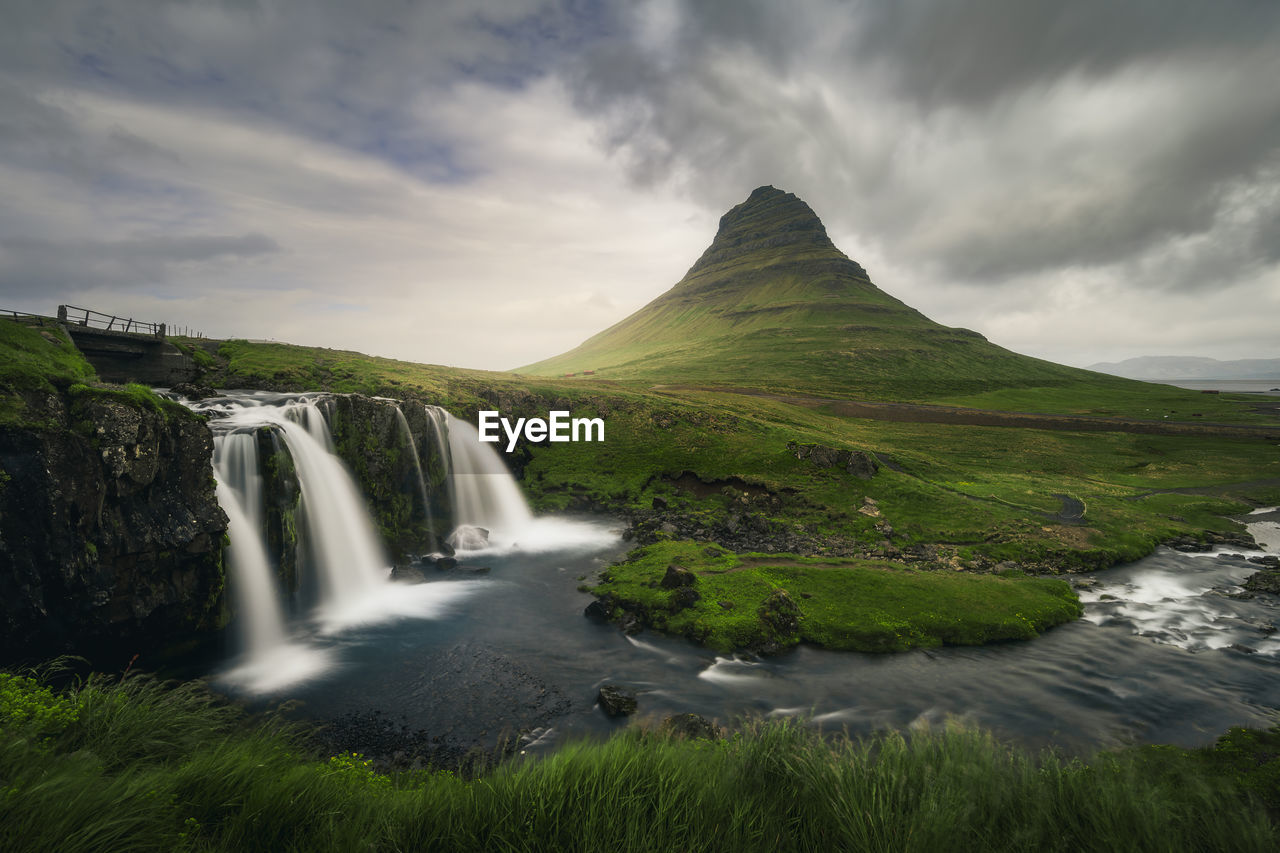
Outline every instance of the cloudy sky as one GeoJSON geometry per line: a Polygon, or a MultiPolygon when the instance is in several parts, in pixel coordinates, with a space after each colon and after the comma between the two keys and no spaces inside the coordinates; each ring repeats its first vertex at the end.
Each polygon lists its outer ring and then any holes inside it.
{"type": "Polygon", "coordinates": [[[343,348],[425,362],[504,370],[560,352],[625,316],[674,284],[708,244],[721,214],[764,183],[792,191],[815,207],[836,243],[884,289],[942,323],[973,328],[1010,349],[1076,365],[1141,355],[1280,357],[1280,6],[1272,0],[970,0],[707,0],[431,0],[164,2],[160,0],[0,0],[0,308],[49,313],[62,302],[233,336],[343,348]]]}

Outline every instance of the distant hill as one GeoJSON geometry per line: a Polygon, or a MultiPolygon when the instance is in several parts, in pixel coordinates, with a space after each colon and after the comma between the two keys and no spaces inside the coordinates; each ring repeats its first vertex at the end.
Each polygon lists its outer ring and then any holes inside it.
{"type": "Polygon", "coordinates": [[[1146,380],[1200,379],[1242,380],[1253,379],[1280,380],[1280,359],[1248,359],[1225,361],[1201,357],[1147,356],[1128,359],[1120,362],[1105,362],[1092,365],[1090,370],[1133,379],[1146,380]]]}
{"type": "Polygon", "coordinates": [[[723,216],[713,242],[677,285],[638,311],[566,353],[520,368],[517,372],[551,376],[592,370],[600,378],[738,386],[920,400],[941,395],[978,393],[995,389],[1076,384],[1115,384],[1118,380],[1014,353],[991,343],[976,331],[942,326],[875,286],[863,268],[835,247],[815,212],[797,196],[766,185],[723,216]]]}

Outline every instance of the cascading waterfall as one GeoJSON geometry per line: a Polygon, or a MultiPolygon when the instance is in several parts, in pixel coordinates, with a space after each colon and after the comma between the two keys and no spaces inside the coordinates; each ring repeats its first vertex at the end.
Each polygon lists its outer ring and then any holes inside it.
{"type": "Polygon", "coordinates": [[[299,488],[299,540],[322,590],[317,614],[326,626],[341,627],[398,611],[381,599],[390,588],[388,563],[355,482],[332,450],[333,442],[321,404],[328,402],[310,396],[247,394],[195,403],[193,409],[217,415],[213,422],[218,499],[229,519],[231,581],[244,643],[242,663],[226,677],[256,690],[270,690],[311,677],[328,666],[328,653],[315,647],[290,641],[276,574],[266,543],[264,489],[256,430],[270,425],[273,442],[282,443],[291,457],[299,488]]]}
{"type": "MultiPolygon", "coordinates": [[[[190,404],[198,411],[212,415],[218,498],[229,518],[231,584],[244,641],[244,655],[224,677],[254,691],[272,691],[312,677],[330,667],[334,650],[315,634],[401,617],[433,618],[486,582],[412,584],[391,584],[389,564],[365,502],[351,474],[336,454],[328,419],[334,401],[325,395],[248,392],[190,404]],[[269,427],[272,445],[289,456],[297,482],[296,541],[300,569],[319,587],[318,604],[308,619],[292,623],[286,618],[278,566],[267,542],[266,484],[263,475],[267,460],[259,458],[262,427],[269,427]]],[[[475,427],[437,407],[425,409],[442,466],[455,528],[449,539],[460,552],[514,548],[544,550],[575,544],[570,522],[550,522],[541,533],[512,475],[491,445],[480,442],[475,427]]],[[[396,406],[398,429],[403,440],[409,444],[428,527],[435,530],[427,479],[409,422],[396,406]]]]}
{"type": "Polygon", "coordinates": [[[431,550],[435,550],[434,520],[431,508],[430,497],[427,489],[416,442],[403,411],[397,406],[395,411],[400,432],[402,438],[409,448],[413,461],[416,474],[419,496],[422,502],[424,515],[431,540],[428,544],[431,550]]]}
{"type": "Polygon", "coordinates": [[[449,539],[456,549],[473,550],[484,546],[489,540],[489,533],[496,532],[505,537],[517,535],[532,524],[533,516],[512,475],[491,445],[481,442],[476,428],[469,423],[446,412],[451,470],[454,532],[449,539]]]}
{"type": "Polygon", "coordinates": [[[452,512],[456,503],[452,469],[451,456],[448,445],[448,423],[449,413],[443,408],[431,405],[426,405],[425,409],[432,426],[437,455],[445,469],[445,476],[444,480],[448,500],[448,504],[452,512]]]}
{"type": "Polygon", "coordinates": [[[307,533],[313,541],[309,550],[318,566],[324,590],[323,602],[325,606],[340,606],[368,594],[387,578],[389,566],[363,501],[350,475],[336,456],[317,440],[310,425],[299,430],[289,418],[277,422],[295,466],[302,495],[301,503],[307,533]]]}
{"type": "Polygon", "coordinates": [[[215,437],[214,466],[217,473],[217,497],[228,517],[230,545],[227,550],[232,577],[231,585],[240,615],[246,653],[250,656],[259,656],[285,643],[284,615],[280,605],[271,565],[262,541],[262,479],[259,473],[256,435],[251,432],[236,432],[215,437]]]}

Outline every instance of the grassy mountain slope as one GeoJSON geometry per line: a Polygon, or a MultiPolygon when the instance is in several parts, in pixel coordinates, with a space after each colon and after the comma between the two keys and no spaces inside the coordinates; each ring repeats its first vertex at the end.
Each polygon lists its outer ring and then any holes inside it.
{"type": "Polygon", "coordinates": [[[977,332],[940,325],[876,287],[864,271],[831,243],[821,222],[804,201],[772,187],[761,187],[723,217],[713,243],[676,286],[626,319],[561,355],[521,368],[518,372],[552,376],[591,370],[611,379],[680,382],[917,400],[1013,387],[1056,386],[1085,381],[1105,388],[1132,383],[1019,355],[992,344],[977,332]]]}

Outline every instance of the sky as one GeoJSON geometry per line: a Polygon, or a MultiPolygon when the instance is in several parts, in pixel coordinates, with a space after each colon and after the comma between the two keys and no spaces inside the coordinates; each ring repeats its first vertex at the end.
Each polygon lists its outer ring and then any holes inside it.
{"type": "Polygon", "coordinates": [[[60,302],[225,337],[271,339],[453,366],[506,370],[566,351],[671,288],[712,240],[721,214],[767,183],[807,200],[839,246],[884,290],[943,324],[971,328],[1015,351],[1078,366],[1145,355],[1280,358],[1280,4],[1270,0],[790,0],[442,0],[0,1],[0,309],[51,314],[60,302]]]}

